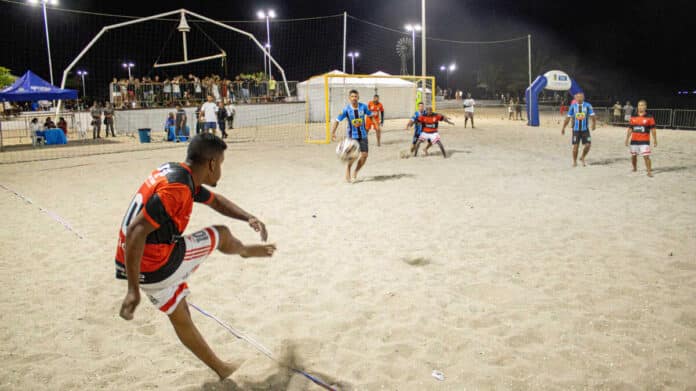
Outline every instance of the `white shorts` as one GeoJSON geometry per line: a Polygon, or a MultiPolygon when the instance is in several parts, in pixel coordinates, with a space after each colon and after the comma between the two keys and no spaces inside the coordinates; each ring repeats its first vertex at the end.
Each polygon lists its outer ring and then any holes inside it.
{"type": "Polygon", "coordinates": [[[630,147],[631,155],[636,156],[650,156],[651,152],[650,145],[630,145],[630,147]]]}
{"type": "Polygon", "coordinates": [[[186,280],[200,265],[219,245],[219,232],[213,227],[207,227],[190,235],[184,236],[185,249],[184,258],[180,266],[174,273],[164,280],[153,284],[140,284],[140,287],[147,296],[153,305],[168,315],[174,311],[182,299],[190,294],[186,280]]]}
{"type": "Polygon", "coordinates": [[[428,133],[427,133],[423,131],[419,136],[419,140],[425,141],[429,141],[433,144],[434,144],[440,141],[440,137],[438,132],[428,133]]]}

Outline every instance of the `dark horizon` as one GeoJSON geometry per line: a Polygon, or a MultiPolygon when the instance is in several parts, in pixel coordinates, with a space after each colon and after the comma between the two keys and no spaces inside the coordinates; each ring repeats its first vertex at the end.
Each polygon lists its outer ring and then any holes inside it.
{"type": "MultiPolygon", "coordinates": [[[[590,96],[629,99],[644,97],[659,104],[678,107],[693,106],[696,95],[677,96],[679,90],[696,91],[696,83],[690,75],[686,57],[680,54],[681,43],[678,38],[686,36],[690,15],[684,11],[691,8],[686,1],[675,1],[655,7],[644,0],[634,1],[630,6],[587,0],[579,8],[563,3],[549,1],[517,2],[508,0],[478,1],[430,0],[428,6],[428,37],[467,41],[487,41],[532,35],[533,64],[545,70],[534,70],[533,78],[554,65],[576,78],[590,96]]],[[[369,7],[358,1],[327,1],[309,4],[305,1],[255,2],[244,0],[233,3],[214,1],[192,4],[186,1],[174,0],[167,3],[122,1],[117,3],[62,0],[59,8],[124,15],[143,16],[184,8],[218,20],[255,20],[256,9],[273,7],[282,20],[342,14],[345,10],[350,15],[348,45],[360,49],[364,54],[356,66],[357,73],[371,73],[380,69],[394,74],[399,73],[399,61],[393,53],[396,41],[407,34],[375,28],[368,21],[402,31],[405,22],[420,22],[420,0],[388,0],[369,7]]],[[[342,44],[342,17],[303,22],[276,22],[272,23],[271,42],[276,42],[274,54],[286,70],[288,79],[299,80],[340,67],[342,44]]],[[[526,41],[497,45],[460,45],[428,40],[428,74],[438,77],[440,86],[445,76],[438,71],[440,64],[455,62],[461,67],[449,76],[449,86],[471,90],[484,75],[492,72],[513,73],[526,84],[526,41]]],[[[0,27],[0,38],[5,49],[23,48],[0,63],[18,75],[29,69],[49,80],[41,7],[29,7],[17,2],[0,2],[0,7],[12,22],[0,27]]],[[[133,76],[153,73],[146,66],[168,35],[169,27],[150,26],[131,33],[113,33],[104,41],[110,48],[95,48],[91,62],[85,60],[91,72],[87,86],[89,95],[96,95],[104,80],[125,76],[119,66],[125,49],[143,60],[133,76]],[[152,43],[143,37],[152,37],[152,43]]],[[[63,69],[104,25],[125,20],[98,16],[73,14],[58,10],[48,10],[55,84],[59,84],[63,69]]],[[[230,76],[253,69],[263,71],[260,52],[239,37],[233,37],[217,31],[207,31],[230,55],[227,66],[230,76]]],[[[266,26],[261,23],[238,24],[264,42],[266,26]]],[[[193,68],[206,72],[222,68],[218,65],[208,64],[193,68]]],[[[200,40],[198,47],[203,55],[213,47],[200,40]]],[[[168,43],[161,53],[177,52],[175,44],[168,43]]],[[[417,59],[420,64],[420,43],[417,39],[417,59]]]]}

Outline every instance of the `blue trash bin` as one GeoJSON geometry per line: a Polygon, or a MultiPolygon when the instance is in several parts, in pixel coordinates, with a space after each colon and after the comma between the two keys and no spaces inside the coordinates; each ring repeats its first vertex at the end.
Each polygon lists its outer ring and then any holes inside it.
{"type": "Polygon", "coordinates": [[[141,128],[143,129],[138,129],[140,143],[150,143],[151,141],[151,129],[149,128],[141,128]]]}

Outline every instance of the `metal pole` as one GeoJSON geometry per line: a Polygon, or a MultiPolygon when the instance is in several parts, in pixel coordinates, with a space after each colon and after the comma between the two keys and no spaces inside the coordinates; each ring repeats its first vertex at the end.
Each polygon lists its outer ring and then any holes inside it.
{"type": "Polygon", "coordinates": [[[354,62],[355,56],[351,56],[351,63],[352,67],[351,70],[351,74],[352,74],[356,73],[354,71],[354,62]]]}
{"type": "Polygon", "coordinates": [[[270,16],[268,13],[266,17],[267,25],[267,42],[268,46],[267,49],[269,58],[268,63],[269,61],[268,68],[268,78],[270,81],[270,78],[272,74],[272,67],[270,61],[271,50],[270,31],[270,16]]]}
{"type": "Polygon", "coordinates": [[[44,23],[46,38],[48,57],[49,67],[50,81],[53,86],[54,83],[53,72],[52,67],[52,63],[50,45],[49,34],[47,20],[46,2],[44,0],[42,3],[43,11],[44,23]]]}
{"type": "Polygon", "coordinates": [[[127,66],[129,79],[133,78],[132,77],[131,72],[131,66],[129,65],[127,66]]]}
{"type": "Polygon", "coordinates": [[[415,77],[416,73],[416,65],[415,52],[416,54],[415,45],[415,26],[412,31],[412,56],[413,74],[415,77]]]}
{"type": "Polygon", "coordinates": [[[530,86],[531,86],[532,80],[531,51],[531,34],[529,34],[528,37],[528,81],[530,86]]]}
{"type": "Polygon", "coordinates": [[[86,92],[84,74],[81,75],[82,80],[83,94],[83,100],[86,96],[86,92]]]}
{"type": "Polygon", "coordinates": [[[422,76],[427,76],[426,55],[426,0],[422,0],[422,23],[421,21],[422,29],[422,68],[422,76]]]}
{"type": "Polygon", "coordinates": [[[343,49],[342,66],[342,70],[345,74],[346,70],[346,52],[347,32],[347,12],[344,12],[344,16],[343,35],[343,49]]]}

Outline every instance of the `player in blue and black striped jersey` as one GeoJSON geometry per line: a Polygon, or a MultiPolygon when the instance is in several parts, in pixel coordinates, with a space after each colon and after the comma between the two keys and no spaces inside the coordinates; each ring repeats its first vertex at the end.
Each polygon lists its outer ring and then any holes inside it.
{"type": "Polygon", "coordinates": [[[411,153],[415,152],[415,147],[422,131],[422,124],[418,121],[418,117],[425,114],[425,110],[424,103],[420,102],[418,105],[418,109],[410,119],[407,125],[406,130],[408,130],[412,126],[414,126],[414,133],[412,141],[411,153]]]}
{"type": "Polygon", "coordinates": [[[572,117],[574,121],[572,142],[573,146],[573,167],[577,166],[577,161],[579,145],[581,141],[584,147],[582,155],[580,159],[584,167],[585,165],[585,159],[591,147],[591,135],[589,125],[589,120],[592,119],[592,131],[596,130],[596,120],[592,105],[584,101],[584,93],[580,92],[575,95],[575,102],[570,107],[562,128],[562,135],[565,135],[565,130],[572,117]]]}

